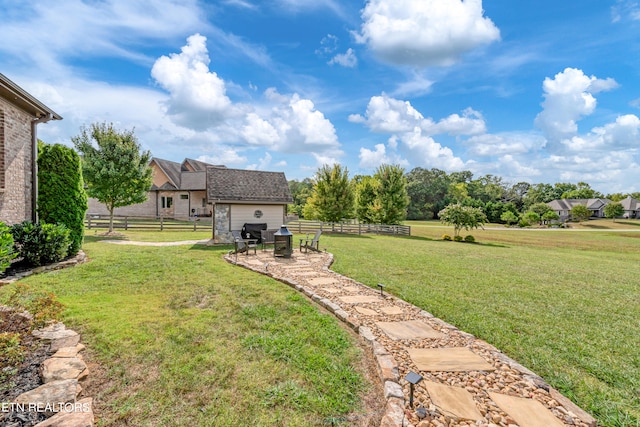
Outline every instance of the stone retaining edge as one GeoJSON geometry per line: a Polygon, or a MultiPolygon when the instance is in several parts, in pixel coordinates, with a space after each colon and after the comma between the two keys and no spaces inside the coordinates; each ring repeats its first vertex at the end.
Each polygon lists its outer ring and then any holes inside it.
{"type": "Polygon", "coordinates": [[[40,407],[58,407],[58,411],[52,410],[53,414],[43,421],[35,425],[35,427],[90,427],[94,426],[93,397],[84,396],[81,400],[77,398],[83,390],[82,385],[86,385],[89,375],[89,371],[80,354],[86,347],[80,343],[80,335],[76,332],[66,328],[64,324],[59,322],[38,330],[33,330],[32,335],[49,345],[49,352],[54,354],[42,362],[40,375],[43,384],[16,397],[13,403],[20,404],[36,404],[40,407]],[[71,410],[61,410],[60,404],[64,404],[64,408],[72,404],[71,410]],[[55,370],[47,372],[49,367],[55,370]],[[56,367],[50,367],[53,363],[56,367]]]}
{"type": "Polygon", "coordinates": [[[18,280],[31,275],[62,269],[75,266],[84,263],[88,258],[84,252],[81,249],[75,256],[66,260],[41,266],[36,267],[30,270],[18,273],[17,274],[0,279],[0,286],[10,284],[18,280]]]}

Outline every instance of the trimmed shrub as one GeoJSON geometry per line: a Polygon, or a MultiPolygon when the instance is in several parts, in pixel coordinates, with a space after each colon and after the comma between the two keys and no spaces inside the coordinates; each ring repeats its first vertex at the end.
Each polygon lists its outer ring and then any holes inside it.
{"type": "Polygon", "coordinates": [[[69,231],[67,227],[61,224],[32,223],[31,221],[25,221],[21,223],[13,225],[11,229],[16,248],[23,259],[29,264],[33,266],[38,266],[60,261],[67,256],[70,244],[69,231]]]}
{"type": "Polygon", "coordinates": [[[442,240],[449,241],[453,240],[452,239],[450,235],[446,234],[445,233],[442,237],[442,240]]]}
{"type": "Polygon", "coordinates": [[[466,235],[468,236],[465,236],[464,241],[470,243],[475,243],[476,240],[475,240],[474,236],[470,235],[466,235]]]}
{"type": "Polygon", "coordinates": [[[462,242],[463,240],[462,236],[458,235],[454,236],[454,241],[458,242],[462,242]]]}
{"type": "Polygon", "coordinates": [[[4,223],[0,222],[0,274],[4,272],[10,265],[12,260],[17,256],[14,246],[14,240],[9,228],[4,223]]]}
{"type": "Polygon", "coordinates": [[[80,157],[73,149],[59,144],[51,145],[39,143],[38,172],[39,187],[38,196],[38,213],[41,222],[52,224],[63,224],[68,228],[70,238],[69,255],[75,255],[80,249],[83,241],[84,229],[84,220],[87,209],[87,197],[83,183],[80,157]]]}

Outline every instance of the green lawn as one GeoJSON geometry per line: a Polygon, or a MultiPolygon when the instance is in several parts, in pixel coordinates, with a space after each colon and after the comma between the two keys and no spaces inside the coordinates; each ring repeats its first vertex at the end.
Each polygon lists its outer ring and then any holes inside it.
{"type": "Polygon", "coordinates": [[[335,254],[334,270],[373,287],[378,283],[384,283],[388,291],[432,313],[438,317],[494,345],[516,360],[539,374],[607,426],[639,426],[640,419],[640,232],[596,232],[512,230],[475,230],[461,234],[473,234],[480,244],[439,241],[443,233],[452,234],[452,227],[441,227],[436,223],[411,223],[413,238],[338,236],[323,236],[320,246],[335,254]]]}
{"type": "MultiPolygon", "coordinates": [[[[67,306],[66,321],[84,333],[83,339],[112,378],[98,397],[103,402],[101,425],[172,425],[322,425],[358,409],[359,394],[369,389],[359,370],[360,353],[349,334],[330,316],[322,313],[291,289],[270,279],[224,263],[220,256],[229,248],[116,246],[96,242],[97,238],[88,236],[84,248],[93,261],[75,268],[28,278],[23,282],[53,290],[67,306]]],[[[640,222],[628,221],[624,224],[599,221],[585,223],[581,228],[595,231],[555,230],[472,230],[479,244],[440,241],[442,235],[453,231],[434,222],[412,223],[412,237],[322,235],[320,246],[335,254],[334,270],[371,286],[381,283],[392,293],[485,340],[540,375],[607,426],[640,426],[640,222]]],[[[131,240],[188,240],[209,238],[207,233],[179,232],[127,232],[131,240]]]]}
{"type": "MultiPolygon", "coordinates": [[[[123,246],[98,242],[96,237],[88,236],[83,248],[92,261],[74,268],[29,277],[21,283],[52,290],[66,306],[64,321],[80,331],[93,359],[106,371],[93,379],[102,381],[97,397],[99,425],[187,426],[298,426],[325,425],[361,411],[361,396],[371,390],[362,365],[363,355],[354,338],[333,316],[319,310],[293,289],[272,279],[226,263],[221,257],[230,247],[207,248],[202,246],[154,247],[123,246]]],[[[178,240],[203,238],[185,233],[149,233],[127,233],[132,240],[178,240]]],[[[0,300],[10,292],[11,285],[0,289],[0,300]]]]}

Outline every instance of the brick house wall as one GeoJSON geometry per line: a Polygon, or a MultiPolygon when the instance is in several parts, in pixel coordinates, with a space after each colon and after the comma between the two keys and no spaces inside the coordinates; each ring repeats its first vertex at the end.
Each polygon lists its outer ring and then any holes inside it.
{"type": "Polygon", "coordinates": [[[0,97],[0,221],[10,225],[31,219],[32,211],[32,128],[33,116],[16,107],[0,97]]]}

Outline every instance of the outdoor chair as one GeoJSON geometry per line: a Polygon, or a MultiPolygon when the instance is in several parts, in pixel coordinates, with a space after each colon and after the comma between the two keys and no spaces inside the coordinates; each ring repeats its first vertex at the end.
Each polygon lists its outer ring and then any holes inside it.
{"type": "Polygon", "coordinates": [[[272,229],[274,230],[261,230],[261,238],[262,250],[264,251],[266,246],[269,245],[273,245],[275,244],[275,240],[274,233],[278,230],[272,229]]]}
{"type": "Polygon", "coordinates": [[[256,254],[257,243],[257,239],[244,239],[240,231],[235,231],[235,230],[231,232],[234,239],[234,247],[235,251],[233,252],[237,255],[239,253],[244,253],[248,256],[250,250],[253,250],[254,254],[256,254]]]}
{"type": "Polygon", "coordinates": [[[310,238],[308,233],[306,239],[300,239],[300,251],[306,252],[310,249],[319,252],[319,240],[322,232],[319,229],[315,234],[313,238],[310,238]]]}

